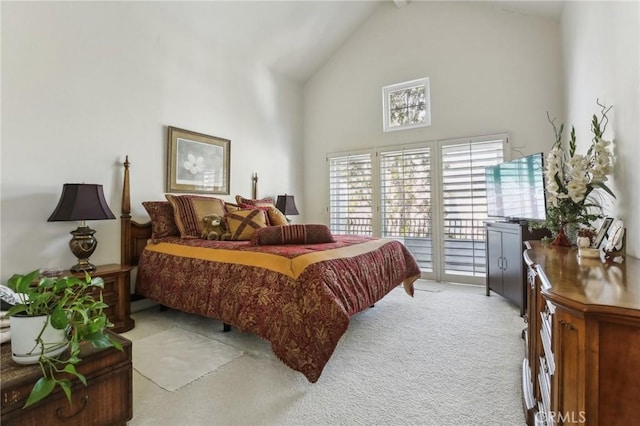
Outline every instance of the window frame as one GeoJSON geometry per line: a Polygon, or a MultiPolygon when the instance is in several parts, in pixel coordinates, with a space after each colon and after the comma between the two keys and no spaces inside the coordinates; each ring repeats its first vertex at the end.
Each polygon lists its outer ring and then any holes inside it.
{"type": "Polygon", "coordinates": [[[408,81],[382,87],[383,117],[383,131],[387,132],[410,129],[422,127],[426,127],[431,125],[430,85],[430,81],[428,77],[408,81]],[[425,96],[425,121],[418,123],[412,123],[403,125],[391,126],[390,95],[392,93],[400,90],[424,86],[425,96]]]}

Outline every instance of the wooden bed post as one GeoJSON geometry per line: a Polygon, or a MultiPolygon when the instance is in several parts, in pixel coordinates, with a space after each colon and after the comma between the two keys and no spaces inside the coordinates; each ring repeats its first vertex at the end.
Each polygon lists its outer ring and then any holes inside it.
{"type": "Polygon", "coordinates": [[[122,194],[121,223],[121,265],[136,266],[138,263],[139,257],[144,247],[152,236],[152,231],[151,222],[139,223],[131,219],[130,182],[129,162],[128,155],[125,158],[124,167],[123,190],[122,194]]]}
{"type": "Polygon", "coordinates": [[[252,197],[253,199],[257,199],[257,191],[258,177],[257,173],[253,173],[252,178],[252,197]]]}
{"type": "Polygon", "coordinates": [[[123,182],[122,203],[120,220],[121,218],[121,264],[126,265],[132,265],[131,246],[130,242],[131,240],[131,228],[130,223],[131,219],[130,210],[131,212],[130,201],[129,164],[128,155],[126,155],[124,165],[124,177],[123,182]]]}

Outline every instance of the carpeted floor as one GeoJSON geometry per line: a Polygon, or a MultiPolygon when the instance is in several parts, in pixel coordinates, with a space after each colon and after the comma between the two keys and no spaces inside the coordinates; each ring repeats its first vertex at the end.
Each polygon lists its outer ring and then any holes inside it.
{"type": "Polygon", "coordinates": [[[134,416],[129,425],[479,425],[524,425],[524,418],[521,401],[520,370],[525,349],[520,334],[524,325],[516,309],[499,296],[485,297],[483,287],[421,282],[413,300],[399,287],[373,307],[355,316],[316,385],[309,383],[303,375],[288,368],[273,355],[269,344],[254,336],[237,332],[222,333],[220,322],[169,310],[161,312],[156,308],[135,313],[136,327],[123,335],[134,341],[159,333],[170,327],[178,327],[236,348],[242,355],[170,393],[134,371],[134,416]]]}

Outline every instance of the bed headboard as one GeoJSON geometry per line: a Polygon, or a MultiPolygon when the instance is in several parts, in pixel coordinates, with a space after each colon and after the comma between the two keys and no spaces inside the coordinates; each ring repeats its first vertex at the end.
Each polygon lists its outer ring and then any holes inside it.
{"type": "MultiPolygon", "coordinates": [[[[152,234],[151,222],[139,223],[131,219],[130,182],[129,162],[127,154],[124,164],[124,172],[122,196],[121,221],[121,265],[137,266],[141,254],[152,234]]],[[[257,199],[257,190],[258,178],[257,173],[253,173],[252,178],[252,198],[257,199]]]]}

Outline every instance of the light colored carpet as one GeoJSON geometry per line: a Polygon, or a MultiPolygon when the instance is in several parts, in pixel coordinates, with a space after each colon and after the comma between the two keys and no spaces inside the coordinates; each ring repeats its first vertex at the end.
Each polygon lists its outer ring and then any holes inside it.
{"type": "Polygon", "coordinates": [[[134,374],[134,416],[129,425],[494,425],[524,425],[524,418],[521,401],[520,370],[525,349],[520,334],[524,325],[516,309],[499,296],[485,297],[483,287],[421,283],[413,300],[399,287],[373,307],[355,316],[317,383],[310,384],[303,375],[288,368],[274,356],[268,343],[254,336],[237,332],[222,333],[220,322],[178,312],[153,309],[134,314],[136,328],[125,334],[136,345],[138,340],[169,327],[177,326],[232,346],[245,354],[174,392],[168,392],[139,374],[134,374]]]}
{"type": "Polygon", "coordinates": [[[173,327],[166,330],[138,340],[133,347],[133,364],[136,371],[164,389],[174,391],[211,372],[242,355],[242,351],[216,340],[207,338],[178,327],[173,327]]]}

